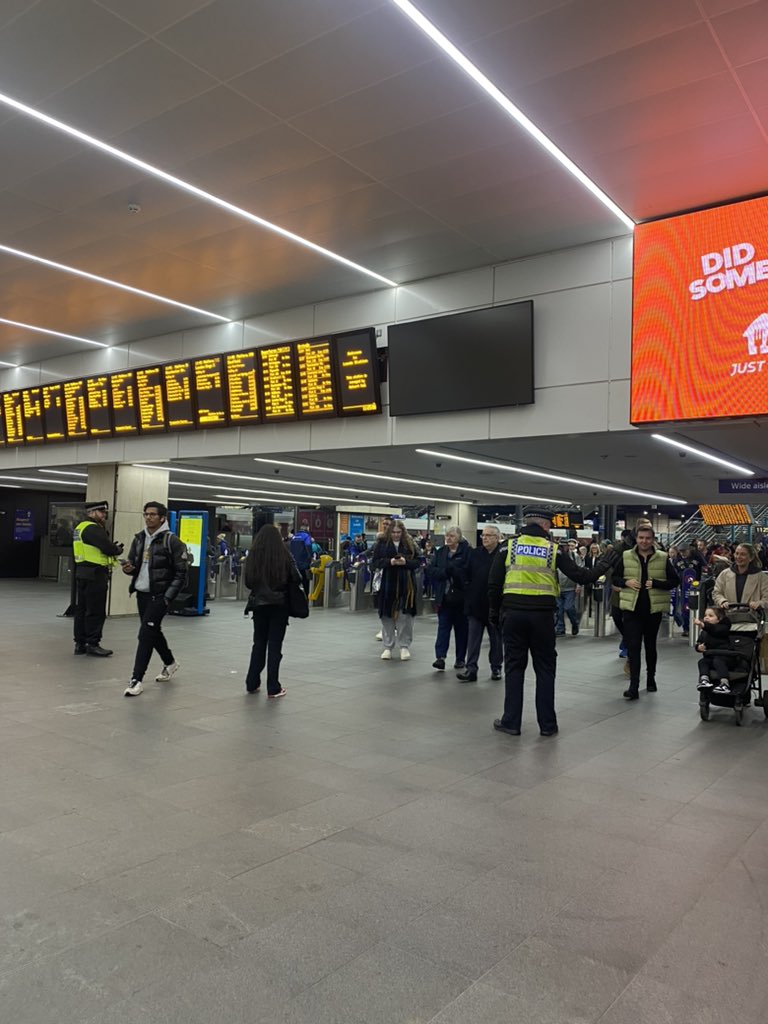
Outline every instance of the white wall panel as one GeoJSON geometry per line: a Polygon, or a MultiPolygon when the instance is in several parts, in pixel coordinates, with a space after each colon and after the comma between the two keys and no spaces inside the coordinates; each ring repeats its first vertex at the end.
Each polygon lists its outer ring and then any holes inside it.
{"type": "Polygon", "coordinates": [[[225,324],[217,324],[183,332],[182,352],[185,358],[190,358],[240,350],[243,346],[244,327],[241,321],[225,324]]]}
{"type": "Polygon", "coordinates": [[[292,422],[275,425],[262,425],[249,428],[241,428],[240,435],[240,453],[257,455],[288,451],[306,452],[310,450],[310,422],[292,422]]]}
{"type": "Polygon", "coordinates": [[[494,301],[498,303],[535,296],[546,293],[609,281],[611,277],[611,242],[606,241],[556,253],[508,263],[495,268],[494,301]]]}
{"type": "Polygon", "coordinates": [[[611,290],[609,283],[588,287],[538,296],[534,302],[534,382],[536,388],[607,379],[610,332],[611,290]]]}
{"type": "Polygon", "coordinates": [[[185,458],[228,455],[236,453],[239,448],[239,428],[225,429],[221,428],[204,431],[182,433],[178,434],[178,454],[180,458],[185,458]]]}
{"type": "Polygon", "coordinates": [[[315,306],[303,306],[258,317],[250,318],[244,321],[244,333],[243,348],[249,348],[253,346],[262,347],[266,345],[288,340],[299,340],[314,336],[315,332],[315,306]]]}
{"type": "Polygon", "coordinates": [[[632,287],[631,279],[614,282],[611,289],[611,315],[608,372],[609,379],[614,380],[629,378],[631,370],[631,321],[632,287]]]}
{"type": "Polygon", "coordinates": [[[633,428],[629,422],[630,400],[630,384],[629,379],[610,382],[608,430],[623,431],[633,428]]]}
{"type": "Polygon", "coordinates": [[[316,308],[313,335],[319,335],[387,324],[396,320],[395,301],[396,289],[386,288],[378,291],[342,299],[319,303],[316,308]]]}
{"type": "Polygon", "coordinates": [[[440,414],[402,416],[393,418],[393,445],[412,444],[416,446],[427,444],[438,444],[444,441],[487,439],[489,435],[489,413],[487,409],[440,414]]]}
{"type": "Polygon", "coordinates": [[[52,382],[56,379],[52,374],[42,374],[39,363],[28,366],[9,368],[0,371],[0,392],[38,385],[41,381],[45,383],[52,382]]]}
{"type": "Polygon", "coordinates": [[[487,267],[476,270],[449,275],[398,287],[396,294],[396,308],[394,320],[399,322],[491,305],[493,301],[493,268],[487,267]]]}
{"type": "Polygon", "coordinates": [[[182,358],[183,331],[172,334],[154,337],[131,343],[129,347],[130,352],[128,366],[133,367],[145,366],[155,363],[162,363],[177,360],[182,358]]]}
{"type": "Polygon", "coordinates": [[[631,279],[632,271],[633,237],[628,236],[618,239],[614,239],[612,243],[612,279],[615,281],[625,279],[631,279]]]}
{"type": "Polygon", "coordinates": [[[392,444],[393,427],[394,421],[385,415],[325,421],[312,423],[310,439],[312,450],[335,449],[382,446],[392,444]]]}
{"type": "Polygon", "coordinates": [[[489,436],[493,438],[549,436],[554,435],[605,431],[608,419],[609,386],[607,382],[598,382],[537,389],[535,405],[490,410],[491,427],[489,436]]]}

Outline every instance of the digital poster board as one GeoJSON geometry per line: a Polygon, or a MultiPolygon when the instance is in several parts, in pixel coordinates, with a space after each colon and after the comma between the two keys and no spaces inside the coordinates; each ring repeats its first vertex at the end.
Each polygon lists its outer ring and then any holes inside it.
{"type": "Polygon", "coordinates": [[[121,438],[172,431],[244,426],[295,420],[373,414],[381,412],[380,390],[374,329],[263,346],[235,352],[178,360],[153,366],[123,370],[12,391],[0,395],[0,446],[121,438]]]}
{"type": "Polygon", "coordinates": [[[768,198],[760,198],[638,225],[634,234],[631,399],[630,421],[639,424],[764,415],[768,412],[768,198]]]}

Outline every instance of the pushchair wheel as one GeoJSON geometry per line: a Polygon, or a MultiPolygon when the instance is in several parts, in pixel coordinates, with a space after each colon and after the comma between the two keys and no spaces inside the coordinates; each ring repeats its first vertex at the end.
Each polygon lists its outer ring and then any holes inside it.
{"type": "MultiPolygon", "coordinates": [[[[703,721],[708,721],[710,716],[710,710],[709,703],[702,701],[699,705],[700,716],[703,721]]],[[[768,711],[766,713],[768,716],[768,711]]]]}

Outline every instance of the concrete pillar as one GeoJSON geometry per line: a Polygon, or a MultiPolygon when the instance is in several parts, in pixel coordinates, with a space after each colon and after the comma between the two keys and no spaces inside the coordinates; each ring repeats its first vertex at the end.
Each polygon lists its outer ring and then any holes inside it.
{"type": "Polygon", "coordinates": [[[464,502],[456,503],[445,502],[435,504],[435,517],[434,534],[440,537],[444,536],[446,529],[452,525],[460,527],[464,536],[472,547],[476,546],[477,520],[477,507],[464,502]],[[448,519],[438,518],[448,516],[448,519]]]}
{"type": "MultiPolygon", "coordinates": [[[[126,554],[133,536],[143,528],[142,508],[147,501],[156,500],[167,505],[169,471],[157,469],[145,469],[123,464],[105,464],[89,467],[86,495],[86,501],[108,500],[110,510],[108,530],[114,540],[124,542],[126,554]]],[[[109,616],[137,614],[136,599],[129,599],[128,590],[129,579],[117,568],[113,573],[107,608],[109,616]]]]}

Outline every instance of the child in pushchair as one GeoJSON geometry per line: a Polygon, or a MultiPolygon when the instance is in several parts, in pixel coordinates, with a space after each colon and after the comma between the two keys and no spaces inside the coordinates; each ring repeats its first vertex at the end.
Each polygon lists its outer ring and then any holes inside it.
{"type": "Polygon", "coordinates": [[[729,673],[731,666],[729,656],[719,652],[729,648],[729,640],[731,624],[724,608],[710,606],[705,611],[702,619],[696,618],[694,622],[700,629],[695,649],[703,655],[698,664],[699,674],[698,691],[711,689],[718,693],[730,693],[729,673]],[[712,679],[713,674],[718,681],[716,686],[712,679]]]}

